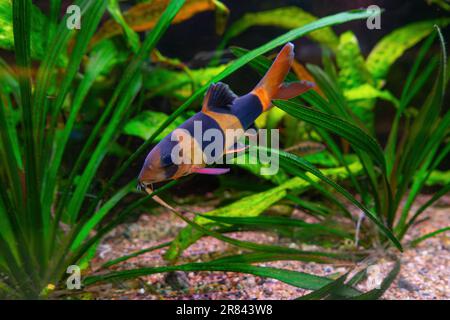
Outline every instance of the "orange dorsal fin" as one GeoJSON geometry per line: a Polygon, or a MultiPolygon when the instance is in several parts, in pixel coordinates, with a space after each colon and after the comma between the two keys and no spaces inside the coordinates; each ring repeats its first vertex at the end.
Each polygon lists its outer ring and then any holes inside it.
{"type": "Polygon", "coordinates": [[[303,81],[299,81],[287,83],[282,83],[279,88],[278,92],[274,95],[273,99],[289,100],[305,92],[314,87],[316,87],[314,83],[308,81],[302,80],[303,81]]]}

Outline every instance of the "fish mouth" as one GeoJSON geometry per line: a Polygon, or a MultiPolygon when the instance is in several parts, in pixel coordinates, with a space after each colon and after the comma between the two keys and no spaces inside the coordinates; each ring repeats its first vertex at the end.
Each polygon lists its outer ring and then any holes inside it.
{"type": "Polygon", "coordinates": [[[153,190],[153,184],[151,183],[141,181],[139,182],[138,183],[137,187],[136,187],[138,191],[142,192],[143,191],[150,186],[150,189],[153,190]]]}

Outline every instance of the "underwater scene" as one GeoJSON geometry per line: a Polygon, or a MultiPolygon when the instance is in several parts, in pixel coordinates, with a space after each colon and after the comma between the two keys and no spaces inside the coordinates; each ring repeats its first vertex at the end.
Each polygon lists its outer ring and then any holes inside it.
{"type": "MultiPolygon", "coordinates": [[[[450,300],[450,171],[449,48],[450,2],[446,0],[389,1],[385,0],[279,0],[0,0],[0,243],[0,300],[13,300],[450,300]]],[[[273,315],[272,304],[240,305],[224,309],[222,315],[273,315]]],[[[199,306],[172,305],[171,314],[206,317],[216,311],[199,306]]]]}

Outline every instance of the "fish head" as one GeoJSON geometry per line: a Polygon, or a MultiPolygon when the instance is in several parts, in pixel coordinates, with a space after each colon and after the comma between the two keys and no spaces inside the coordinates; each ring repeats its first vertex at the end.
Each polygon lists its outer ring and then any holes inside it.
{"type": "Polygon", "coordinates": [[[176,179],[191,174],[193,166],[190,160],[190,155],[185,162],[176,156],[184,154],[189,155],[192,147],[191,145],[178,140],[167,137],[150,151],[146,158],[138,178],[138,188],[140,189],[151,184],[176,179]]]}

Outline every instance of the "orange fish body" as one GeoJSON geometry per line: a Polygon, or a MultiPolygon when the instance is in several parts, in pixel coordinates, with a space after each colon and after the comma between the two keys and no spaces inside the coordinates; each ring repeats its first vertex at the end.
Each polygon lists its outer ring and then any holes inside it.
{"type": "Polygon", "coordinates": [[[283,82],[288,73],[294,58],[294,44],[288,43],[283,48],[266,74],[251,92],[238,98],[226,84],[220,83],[211,85],[204,99],[202,110],[187,120],[170,134],[160,141],[150,152],[147,156],[138,178],[140,187],[145,187],[150,184],[162,181],[176,179],[192,173],[213,174],[220,174],[228,172],[228,169],[218,168],[206,168],[207,163],[211,163],[211,155],[206,156],[205,150],[208,146],[208,141],[202,141],[204,134],[196,135],[196,126],[201,125],[203,131],[213,129],[222,133],[223,139],[219,154],[214,154],[215,159],[234,149],[236,136],[231,139],[227,138],[226,131],[232,128],[243,135],[245,130],[252,126],[257,117],[271,107],[273,99],[290,99],[305,92],[315,85],[311,82],[303,81],[288,83],[283,82]],[[182,154],[185,161],[178,163],[174,160],[173,154],[174,148],[178,149],[178,154],[182,154]]]}

